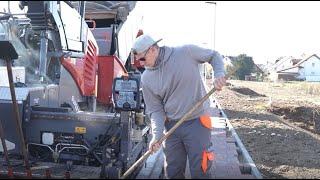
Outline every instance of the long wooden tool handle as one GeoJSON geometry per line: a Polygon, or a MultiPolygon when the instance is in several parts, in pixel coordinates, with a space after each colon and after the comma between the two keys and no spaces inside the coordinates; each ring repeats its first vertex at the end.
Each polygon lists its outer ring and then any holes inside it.
{"type": "Polygon", "coordinates": [[[10,59],[6,59],[7,69],[8,78],[9,82],[10,92],[11,92],[12,106],[14,114],[14,119],[16,123],[16,127],[18,134],[22,151],[22,153],[24,157],[24,161],[26,168],[27,171],[31,170],[30,169],[30,165],[29,163],[27,150],[25,145],[25,141],[22,128],[19,112],[19,110],[16,98],[15,89],[13,80],[12,65],[10,59]]]}
{"type": "MultiPolygon", "coordinates": [[[[203,104],[215,91],[214,87],[213,89],[212,89],[191,109],[172,127],[166,134],[159,139],[156,143],[160,144],[166,139],[184,122],[195,110],[199,108],[199,106],[203,104]]],[[[133,172],[133,170],[137,168],[151,153],[151,150],[149,150],[135,162],[123,175],[120,179],[124,179],[133,172]]]]}

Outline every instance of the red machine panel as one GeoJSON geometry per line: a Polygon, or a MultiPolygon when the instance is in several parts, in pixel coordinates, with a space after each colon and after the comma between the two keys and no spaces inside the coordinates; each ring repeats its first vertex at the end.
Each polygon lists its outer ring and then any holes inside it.
{"type": "Polygon", "coordinates": [[[80,91],[83,96],[89,96],[94,95],[95,89],[96,75],[97,53],[97,49],[93,43],[89,39],[85,57],[86,58],[64,58],[61,60],[62,64],[71,75],[75,81],[80,91]]]}
{"type": "Polygon", "coordinates": [[[113,102],[111,100],[112,96],[112,87],[113,79],[116,77],[120,77],[123,75],[127,75],[127,72],[121,61],[115,56],[99,56],[98,59],[98,90],[97,101],[100,103],[107,105],[113,102]]]}

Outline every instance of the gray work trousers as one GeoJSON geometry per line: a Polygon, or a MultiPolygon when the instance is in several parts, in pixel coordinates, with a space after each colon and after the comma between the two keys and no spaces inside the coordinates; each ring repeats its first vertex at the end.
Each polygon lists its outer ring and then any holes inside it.
{"type": "MultiPolygon", "coordinates": [[[[212,161],[208,161],[208,169],[206,173],[204,173],[201,167],[202,158],[202,154],[204,150],[208,149],[212,146],[211,141],[211,130],[207,128],[202,125],[199,118],[188,121],[186,121],[182,124],[165,140],[163,144],[163,148],[165,156],[164,169],[165,174],[165,178],[170,179],[185,178],[185,171],[187,159],[188,157],[191,176],[192,179],[206,179],[211,178],[209,170],[212,165],[212,161]]],[[[175,125],[176,121],[170,121],[165,123],[165,130],[166,132],[170,129],[175,125]]]]}

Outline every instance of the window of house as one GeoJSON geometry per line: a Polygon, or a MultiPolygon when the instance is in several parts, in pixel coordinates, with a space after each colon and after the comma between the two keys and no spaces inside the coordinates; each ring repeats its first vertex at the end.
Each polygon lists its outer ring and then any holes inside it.
{"type": "Polygon", "coordinates": [[[314,75],[316,73],[312,72],[311,71],[311,75],[314,75]]]}
{"type": "Polygon", "coordinates": [[[312,63],[312,67],[315,67],[315,63],[312,63]]]}

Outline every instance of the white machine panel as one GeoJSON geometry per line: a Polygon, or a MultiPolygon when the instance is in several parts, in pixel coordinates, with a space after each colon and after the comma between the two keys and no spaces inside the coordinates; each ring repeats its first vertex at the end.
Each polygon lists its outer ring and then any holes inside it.
{"type": "MultiPolygon", "coordinates": [[[[18,82],[25,83],[25,67],[12,67],[13,79],[14,82],[18,82]]],[[[9,82],[8,77],[7,70],[6,66],[2,66],[1,68],[0,66],[0,86],[10,87],[9,86],[9,82]]]]}

